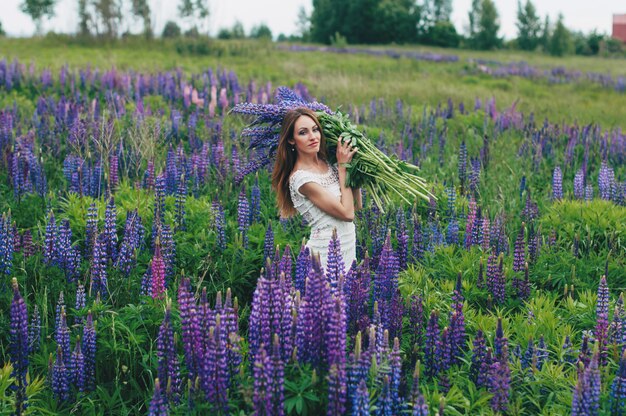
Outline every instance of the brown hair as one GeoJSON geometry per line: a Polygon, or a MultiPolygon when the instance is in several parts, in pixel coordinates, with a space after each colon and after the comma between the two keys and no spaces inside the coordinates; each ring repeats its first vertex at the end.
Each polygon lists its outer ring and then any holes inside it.
{"type": "Polygon", "coordinates": [[[321,159],[326,160],[326,140],[322,128],[316,115],[312,110],[304,107],[300,107],[288,111],[283,119],[276,154],[276,160],[272,176],[272,188],[277,192],[277,203],[280,214],[282,218],[291,217],[297,213],[292,201],[289,186],[289,179],[295,165],[297,158],[297,152],[294,146],[288,142],[294,137],[295,122],[302,116],[306,116],[310,118],[315,122],[320,132],[320,148],[318,155],[321,159]]]}

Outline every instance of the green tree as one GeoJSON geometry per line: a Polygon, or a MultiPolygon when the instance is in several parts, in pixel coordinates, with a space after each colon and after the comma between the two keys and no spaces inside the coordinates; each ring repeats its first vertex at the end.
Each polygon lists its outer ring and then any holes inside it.
{"type": "Polygon", "coordinates": [[[478,30],[478,22],[480,18],[481,10],[481,4],[480,0],[472,0],[472,4],[469,12],[468,13],[468,18],[469,22],[468,27],[468,47],[475,48],[476,39],[478,30]]]}
{"type": "MultiPolygon", "coordinates": [[[[202,22],[208,19],[210,13],[207,5],[205,0],[181,0],[178,9],[179,15],[181,18],[189,20],[193,26],[196,26],[202,22]]],[[[208,23],[207,25],[207,32],[208,30],[208,23]]]]}
{"type": "Polygon", "coordinates": [[[420,8],[416,6],[414,2],[410,0],[396,0],[392,1],[383,1],[378,5],[377,16],[378,16],[372,29],[375,33],[377,37],[377,43],[411,43],[416,41],[418,34],[417,29],[420,18],[420,8]]]}
{"type": "Polygon", "coordinates": [[[532,2],[527,0],[523,8],[520,1],[518,0],[517,20],[516,24],[518,31],[517,43],[520,49],[525,50],[535,50],[539,44],[540,40],[541,25],[541,21],[532,2]]]}
{"type": "Polygon", "coordinates": [[[110,38],[116,38],[118,34],[118,30],[122,19],[121,1],[113,0],[93,0],[96,14],[99,18],[100,23],[102,26],[104,35],[110,38]]]}
{"type": "Polygon", "coordinates": [[[346,37],[348,30],[347,25],[349,2],[342,0],[313,0],[313,9],[311,17],[311,37],[313,41],[328,44],[331,42],[331,38],[337,33],[346,37]]]}
{"type": "Polygon", "coordinates": [[[539,42],[542,47],[544,51],[548,51],[551,34],[552,29],[551,26],[550,20],[548,15],[545,16],[545,17],[539,42]]]}
{"type": "Polygon", "coordinates": [[[24,0],[20,7],[21,11],[30,16],[35,24],[36,28],[36,33],[41,35],[42,23],[42,19],[45,17],[51,18],[50,17],[54,16],[54,9],[56,0],[24,0]]]}
{"type": "Polygon", "coordinates": [[[477,48],[485,50],[498,48],[501,44],[502,40],[498,37],[498,33],[500,26],[498,13],[494,3],[492,0],[482,0],[480,8],[480,14],[475,40],[477,48]]]}
{"type": "Polygon", "coordinates": [[[569,31],[565,26],[563,22],[563,17],[560,13],[553,32],[549,42],[549,46],[548,50],[551,55],[556,56],[562,56],[566,54],[571,53],[572,47],[572,37],[569,31]]]}
{"type": "Polygon", "coordinates": [[[79,27],[78,29],[79,35],[86,36],[90,35],[90,22],[92,18],[90,13],[88,9],[88,0],[78,0],[79,27]]]}
{"type": "Polygon", "coordinates": [[[181,33],[181,30],[179,26],[176,22],[172,21],[168,21],[165,25],[162,33],[162,37],[165,38],[175,38],[180,37],[181,33]]]}
{"type": "Polygon", "coordinates": [[[309,41],[311,38],[311,18],[306,12],[305,7],[301,6],[298,11],[297,24],[297,33],[301,40],[305,42],[309,41]]]}
{"type": "Polygon", "coordinates": [[[267,39],[272,40],[273,36],[271,30],[266,24],[262,23],[261,24],[252,28],[250,33],[250,37],[256,39],[267,39]]]}
{"type": "Polygon", "coordinates": [[[139,18],[143,21],[144,27],[143,34],[148,38],[152,38],[153,33],[152,31],[150,13],[150,7],[147,0],[132,0],[132,12],[135,17],[139,18]]]}

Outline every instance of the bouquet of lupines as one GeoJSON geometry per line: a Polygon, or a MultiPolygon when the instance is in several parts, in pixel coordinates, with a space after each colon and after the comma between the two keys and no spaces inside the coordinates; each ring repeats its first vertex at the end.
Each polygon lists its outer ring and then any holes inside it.
{"type": "Polygon", "coordinates": [[[307,107],[316,113],[325,135],[328,148],[327,156],[331,164],[336,162],[336,147],[339,140],[348,141],[359,149],[347,167],[346,186],[354,188],[364,187],[382,212],[383,206],[390,203],[389,195],[394,193],[410,205],[417,196],[429,200],[432,196],[424,179],[417,175],[419,168],[399,159],[394,155],[388,156],[376,147],[350,120],[348,116],[338,111],[333,112],[324,104],[317,102],[307,102],[287,87],[278,87],[274,104],[262,104],[244,103],[236,105],[232,111],[237,113],[257,116],[255,120],[242,131],[242,136],[250,139],[249,147],[260,150],[260,156],[248,164],[239,174],[237,180],[241,181],[244,176],[257,170],[271,161],[277,149],[282,120],[289,110],[300,107],[307,107]]]}

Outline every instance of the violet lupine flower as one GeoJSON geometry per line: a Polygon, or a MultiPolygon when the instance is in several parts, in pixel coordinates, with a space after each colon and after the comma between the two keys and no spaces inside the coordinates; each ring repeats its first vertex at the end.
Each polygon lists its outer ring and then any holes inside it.
{"type": "Polygon", "coordinates": [[[95,245],[97,234],[97,225],[98,219],[97,208],[95,202],[90,204],[87,213],[86,225],[85,236],[85,253],[87,257],[91,257],[93,253],[93,249],[95,245]]]}
{"type": "Polygon", "coordinates": [[[584,171],[582,168],[576,172],[574,179],[574,198],[580,200],[584,199],[585,181],[584,171]]]}
{"type": "Polygon", "coordinates": [[[370,416],[369,397],[369,393],[367,385],[365,379],[361,379],[354,395],[352,411],[350,414],[353,416],[370,416]]]}
{"type": "Polygon", "coordinates": [[[412,257],[412,262],[417,263],[423,259],[425,250],[424,245],[420,216],[414,213],[413,216],[412,257]]]}
{"type": "Polygon", "coordinates": [[[113,197],[111,196],[105,210],[105,221],[103,234],[105,242],[107,263],[109,259],[115,263],[117,256],[117,247],[118,239],[116,225],[117,212],[115,202],[113,197]]]}
{"type": "Polygon", "coordinates": [[[89,311],[83,327],[82,346],[82,350],[84,355],[85,365],[85,391],[91,391],[95,390],[95,379],[96,357],[96,334],[91,311],[89,311]]]}
{"type": "Polygon", "coordinates": [[[108,296],[107,268],[106,243],[103,233],[97,236],[92,257],[92,268],[90,276],[91,277],[89,295],[95,297],[98,295],[104,297],[108,296]]]}
{"type": "Polygon", "coordinates": [[[270,221],[266,230],[264,242],[264,252],[263,259],[264,263],[269,257],[271,260],[274,250],[274,234],[272,229],[271,222],[270,221]]]}
{"type": "Polygon", "coordinates": [[[489,392],[493,394],[490,403],[493,410],[497,412],[506,412],[508,409],[508,404],[510,392],[511,372],[509,365],[507,347],[505,346],[502,351],[501,357],[494,362],[490,368],[490,382],[488,388],[489,392]]]}
{"type": "Polygon", "coordinates": [[[13,296],[10,311],[10,337],[9,350],[11,362],[13,368],[12,375],[15,379],[16,387],[16,414],[22,414],[25,409],[27,397],[26,395],[27,377],[29,362],[29,341],[28,314],[25,302],[20,292],[16,277],[12,278],[13,296]]]}
{"type": "Polygon", "coordinates": [[[28,348],[29,352],[37,352],[40,350],[41,334],[41,318],[38,307],[39,306],[35,305],[31,318],[28,335],[28,348]]]}
{"type": "Polygon", "coordinates": [[[605,275],[601,277],[599,285],[597,295],[596,315],[597,317],[596,325],[594,333],[598,347],[599,354],[599,364],[603,366],[606,362],[607,354],[607,345],[606,347],[608,332],[608,328],[609,324],[608,320],[609,312],[609,291],[605,275]]]}
{"type": "Polygon", "coordinates": [[[155,248],[155,252],[150,266],[151,272],[151,295],[153,299],[157,299],[162,297],[165,291],[165,263],[163,257],[161,253],[161,245],[157,237],[155,248]]]}
{"type": "Polygon", "coordinates": [[[383,375],[382,380],[381,392],[378,397],[377,404],[377,409],[374,416],[394,416],[393,405],[393,400],[392,400],[389,382],[389,375],[383,375]]]}
{"type": "Polygon", "coordinates": [[[160,234],[159,234],[161,246],[163,260],[165,265],[165,286],[168,287],[169,280],[173,277],[174,273],[175,252],[176,252],[175,242],[173,238],[173,234],[171,228],[169,224],[164,224],[160,230],[160,234]]]}
{"type": "Polygon", "coordinates": [[[592,201],[594,196],[594,192],[593,187],[590,183],[585,186],[585,201],[592,201]]]}
{"type": "Polygon", "coordinates": [[[397,211],[396,218],[396,236],[398,243],[398,256],[399,270],[405,270],[407,267],[408,259],[409,237],[407,230],[406,221],[404,212],[401,208],[397,211]]]}
{"type": "Polygon", "coordinates": [[[124,275],[128,276],[136,264],[136,259],[137,253],[141,248],[144,235],[144,229],[141,218],[138,214],[137,209],[127,212],[124,235],[118,257],[115,263],[115,267],[119,269],[124,275]]]}
{"type": "Polygon", "coordinates": [[[332,236],[330,240],[327,252],[326,277],[330,284],[334,294],[337,295],[337,288],[340,277],[340,275],[344,275],[345,271],[345,267],[341,252],[341,244],[337,234],[337,230],[333,228],[332,236]]]}
{"type": "Polygon", "coordinates": [[[0,274],[6,274],[7,276],[11,274],[13,256],[15,247],[13,231],[11,225],[11,219],[10,214],[3,214],[0,218],[0,274]]]}
{"type": "Polygon", "coordinates": [[[484,271],[484,262],[482,256],[479,261],[479,268],[476,282],[476,286],[479,288],[484,288],[485,286],[484,271]]]}
{"type": "Polygon", "coordinates": [[[60,327],[62,311],[65,309],[64,293],[62,290],[59,294],[59,296],[55,309],[55,330],[60,327]]]}
{"type": "Polygon", "coordinates": [[[468,209],[469,209],[466,220],[465,239],[465,248],[469,250],[470,247],[475,243],[473,240],[472,230],[474,229],[474,224],[477,220],[477,209],[476,202],[472,196],[468,204],[468,209]]]}
{"type": "Polygon", "coordinates": [[[538,217],[539,213],[538,211],[538,207],[536,203],[532,201],[530,189],[526,192],[526,196],[527,194],[525,206],[521,214],[523,220],[529,223],[534,219],[538,217]]]}
{"type": "Polygon", "coordinates": [[[591,352],[589,344],[589,337],[583,333],[581,345],[578,356],[576,361],[576,365],[578,369],[580,375],[581,370],[588,367],[591,360],[591,352]]]}
{"type": "Polygon", "coordinates": [[[489,291],[494,298],[496,302],[500,304],[504,302],[506,294],[505,289],[505,282],[503,273],[501,267],[498,265],[502,263],[502,254],[498,258],[492,253],[488,258],[486,275],[487,279],[487,287],[489,291]]]}
{"type": "Polygon", "coordinates": [[[85,358],[82,352],[81,348],[81,344],[80,337],[77,337],[75,348],[71,356],[71,371],[70,375],[71,383],[81,392],[85,392],[85,358]]]}
{"type": "Polygon", "coordinates": [[[502,323],[502,318],[498,317],[497,325],[495,335],[494,341],[494,345],[495,359],[497,360],[501,359],[503,352],[505,347],[508,348],[508,339],[504,335],[502,323]]]}
{"type": "Polygon", "coordinates": [[[28,229],[23,232],[23,234],[21,237],[21,248],[24,259],[25,258],[29,257],[35,254],[36,250],[35,246],[32,239],[32,232],[28,229]]]}
{"type": "Polygon", "coordinates": [[[452,217],[449,222],[446,232],[446,243],[449,245],[454,245],[458,244],[459,236],[459,223],[457,217],[452,217]]]}
{"type": "Polygon", "coordinates": [[[261,193],[258,181],[258,173],[256,176],[255,182],[253,186],[251,191],[250,208],[250,224],[255,223],[260,221],[261,217],[261,193]]]}
{"type": "Polygon", "coordinates": [[[214,404],[218,412],[228,413],[228,404],[227,391],[230,377],[227,356],[226,333],[221,323],[221,319],[220,314],[213,311],[204,303],[206,299],[206,294],[203,289],[203,302],[205,309],[205,316],[203,326],[203,331],[208,325],[208,331],[204,332],[204,349],[201,366],[200,377],[200,383],[205,395],[205,399],[210,403],[214,404]],[[211,318],[215,320],[212,322],[208,322],[211,318]]]}
{"type": "Polygon", "coordinates": [[[308,276],[312,266],[312,260],[309,247],[305,246],[303,241],[300,251],[296,261],[295,282],[294,281],[295,290],[299,291],[302,296],[305,292],[305,281],[308,276]]]}
{"type": "Polygon", "coordinates": [[[461,193],[464,193],[464,189],[467,178],[467,149],[464,141],[462,141],[459,149],[458,164],[458,171],[461,188],[461,193]]]}
{"type": "Polygon", "coordinates": [[[154,384],[154,390],[152,398],[150,404],[148,414],[150,416],[168,416],[169,412],[168,408],[168,404],[165,392],[161,390],[160,382],[158,378],[156,378],[154,384]]]}
{"type": "Polygon", "coordinates": [[[434,377],[438,374],[439,370],[436,359],[437,345],[440,339],[440,334],[438,318],[438,311],[432,310],[430,316],[426,330],[426,336],[424,352],[425,375],[428,377],[434,377]]]}
{"type": "Polygon", "coordinates": [[[521,227],[516,239],[514,249],[514,253],[513,272],[519,272],[524,269],[525,259],[525,251],[524,232],[525,224],[523,221],[521,227]]]}
{"type": "MultiPolygon", "coordinates": [[[[53,394],[56,399],[61,402],[69,401],[70,397],[70,380],[71,376],[70,372],[64,363],[62,347],[58,345],[56,358],[52,370],[52,374],[50,375],[53,394]]],[[[66,359],[69,360],[69,355],[66,359]]]]}
{"type": "Polygon", "coordinates": [[[598,186],[601,199],[608,200],[612,200],[612,189],[615,186],[614,181],[614,172],[612,168],[608,166],[607,162],[603,160],[600,170],[598,178],[598,186]]]}
{"type": "Polygon", "coordinates": [[[266,352],[264,346],[261,346],[260,351],[256,354],[253,366],[254,390],[253,401],[254,415],[263,416],[269,416],[273,415],[272,396],[272,384],[273,380],[271,379],[272,369],[271,361],[266,352]]]}
{"type": "Polygon", "coordinates": [[[523,193],[526,188],[526,177],[527,176],[523,175],[520,181],[519,190],[520,202],[522,201],[523,193]]]}
{"type": "Polygon", "coordinates": [[[241,234],[242,238],[242,244],[244,248],[248,248],[248,237],[247,232],[250,225],[249,221],[250,217],[249,203],[245,191],[245,187],[242,187],[239,196],[238,209],[237,213],[238,223],[238,229],[241,234]]]}
{"type": "Polygon", "coordinates": [[[400,336],[402,327],[402,308],[401,297],[398,286],[398,279],[399,267],[397,258],[394,250],[391,244],[391,235],[389,231],[379,258],[379,263],[374,278],[374,301],[378,301],[383,327],[388,329],[392,337],[400,336]]]}
{"type": "Polygon", "coordinates": [[[537,363],[537,367],[540,371],[542,369],[543,365],[547,360],[549,357],[549,352],[547,347],[545,343],[545,340],[543,335],[541,335],[536,348],[537,363]]]}
{"type": "Polygon", "coordinates": [[[224,212],[219,200],[215,199],[212,203],[212,210],[214,215],[215,221],[215,227],[217,239],[217,245],[220,250],[224,250],[226,247],[226,222],[224,212]]]}
{"type": "Polygon", "coordinates": [[[178,184],[176,191],[176,195],[175,206],[176,212],[175,217],[176,231],[185,231],[186,229],[185,214],[186,216],[185,205],[187,194],[187,188],[186,184],[185,175],[181,174],[179,179],[178,184]]]}
{"type": "Polygon", "coordinates": [[[624,351],[621,357],[617,373],[612,383],[610,395],[610,407],[612,415],[621,416],[626,415],[626,351],[624,351]]]}
{"type": "Polygon", "coordinates": [[[482,222],[483,224],[482,217],[482,208],[478,206],[476,213],[475,219],[472,224],[471,235],[472,245],[481,245],[481,238],[482,222]]]}
{"type": "Polygon", "coordinates": [[[185,354],[185,364],[189,372],[188,379],[194,382],[197,376],[201,350],[201,336],[199,327],[197,310],[195,299],[192,292],[189,278],[183,278],[178,288],[178,300],[181,323],[182,341],[185,354]]]}
{"type": "Polygon", "coordinates": [[[481,377],[481,372],[485,364],[487,357],[487,352],[486,339],[484,338],[483,331],[479,329],[472,343],[473,345],[471,362],[469,375],[471,380],[475,383],[477,387],[486,387],[486,384],[479,382],[485,379],[481,377]]]}
{"type": "Polygon", "coordinates": [[[291,290],[291,285],[293,278],[293,264],[290,246],[287,244],[283,252],[282,258],[276,259],[277,269],[277,274],[279,277],[282,272],[285,276],[285,282],[290,286],[286,289],[289,291],[291,290]]]}
{"type": "Polygon", "coordinates": [[[412,347],[411,352],[412,359],[411,362],[412,364],[421,357],[423,343],[424,329],[423,297],[419,294],[418,294],[412,296],[410,300],[409,313],[409,321],[412,347]]]}
{"type": "Polygon", "coordinates": [[[562,353],[562,362],[573,364],[576,362],[576,357],[575,359],[574,353],[573,346],[569,335],[566,335],[562,348],[563,352],[562,353]]]}
{"type": "Polygon", "coordinates": [[[347,380],[346,367],[346,321],[345,304],[341,295],[333,296],[334,306],[329,317],[328,326],[326,330],[327,354],[327,359],[330,370],[329,373],[329,404],[328,415],[341,414],[345,411],[346,396],[347,392],[346,387],[347,380]]]}
{"type": "Polygon", "coordinates": [[[174,341],[174,333],[171,321],[171,301],[167,300],[165,313],[157,338],[157,350],[158,368],[157,373],[160,380],[167,380],[167,388],[166,395],[168,403],[178,403],[180,399],[181,389],[180,367],[174,341]]]}
{"type": "Polygon", "coordinates": [[[118,185],[119,181],[118,168],[119,168],[118,163],[118,155],[112,154],[109,159],[109,185],[111,189],[116,189],[118,185]]]}
{"type": "MultiPolygon", "coordinates": [[[[162,173],[157,176],[155,184],[154,202],[154,206],[153,210],[154,214],[153,227],[153,235],[156,228],[165,222],[165,202],[166,188],[165,177],[162,173]]],[[[154,234],[153,239],[154,241],[154,234]]]]}
{"type": "Polygon", "coordinates": [[[58,260],[59,254],[57,244],[58,239],[57,234],[58,231],[53,211],[50,211],[48,222],[46,226],[46,229],[44,245],[44,260],[45,264],[50,265],[54,265],[58,264],[58,260]]]}
{"type": "Polygon", "coordinates": [[[370,258],[366,255],[362,263],[358,265],[354,274],[354,278],[348,281],[349,285],[347,289],[347,306],[346,311],[348,315],[348,324],[347,322],[348,333],[352,339],[360,332],[365,333],[370,324],[369,313],[368,314],[369,306],[371,278],[372,273],[369,267],[370,258]]]}
{"type": "Polygon", "coordinates": [[[598,354],[594,354],[589,365],[580,372],[572,397],[572,416],[576,416],[599,415],[600,387],[601,389],[600,372],[598,366],[598,354]]]}
{"type": "Polygon", "coordinates": [[[559,200],[563,199],[562,178],[562,172],[560,166],[556,166],[553,172],[552,187],[552,200],[559,200]]]}
{"type": "Polygon", "coordinates": [[[66,315],[64,306],[61,308],[60,317],[55,332],[55,341],[57,345],[61,350],[66,361],[70,364],[69,359],[71,355],[70,336],[70,331],[67,325],[66,315]]]}

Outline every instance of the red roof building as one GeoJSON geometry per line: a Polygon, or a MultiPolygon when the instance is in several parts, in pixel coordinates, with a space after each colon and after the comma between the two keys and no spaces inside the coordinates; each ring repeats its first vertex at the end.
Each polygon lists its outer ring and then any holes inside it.
{"type": "Polygon", "coordinates": [[[614,14],[613,17],[612,36],[613,38],[621,40],[622,42],[626,42],[626,14],[614,14]]]}

